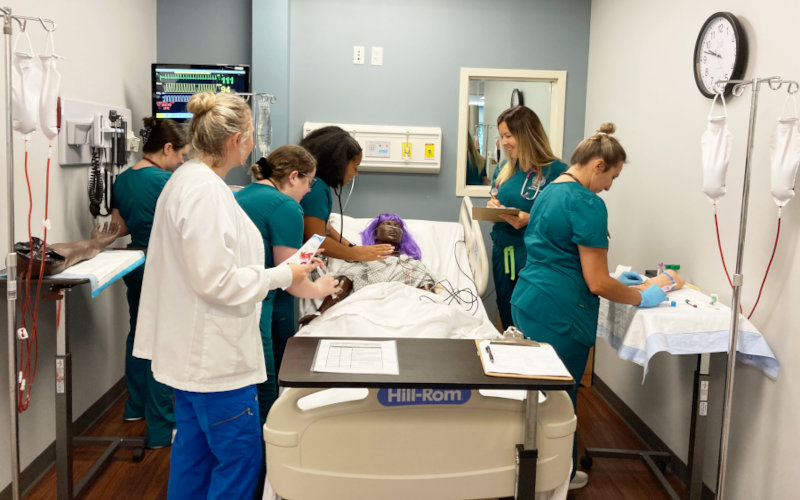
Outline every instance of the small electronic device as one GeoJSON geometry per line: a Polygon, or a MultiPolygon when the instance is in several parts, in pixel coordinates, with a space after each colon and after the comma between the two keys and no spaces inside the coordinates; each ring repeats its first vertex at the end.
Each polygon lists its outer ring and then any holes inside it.
{"type": "Polygon", "coordinates": [[[179,121],[187,121],[192,115],[185,109],[190,97],[196,93],[208,91],[218,93],[222,92],[247,93],[251,91],[250,70],[250,65],[217,65],[152,63],[151,68],[152,116],[159,118],[167,118],[179,121]]]}
{"type": "Polygon", "coordinates": [[[311,262],[322,242],[324,241],[325,237],[314,233],[295,253],[286,260],[287,263],[300,264],[307,264],[311,262]]]}

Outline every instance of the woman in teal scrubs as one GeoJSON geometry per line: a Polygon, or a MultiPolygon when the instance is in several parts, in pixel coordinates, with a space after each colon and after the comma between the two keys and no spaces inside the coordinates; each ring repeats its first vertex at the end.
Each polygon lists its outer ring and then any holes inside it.
{"type": "MultiPolygon", "coordinates": [[[[600,296],[612,301],[644,307],[655,307],[667,297],[657,284],[640,290],[627,286],[609,275],[607,257],[609,242],[606,206],[597,193],[608,190],[622,169],[627,155],[617,139],[610,135],[615,129],[614,124],[606,123],[594,135],[582,141],[572,155],[569,168],[551,184],[535,203],[524,239],[527,250],[527,259],[512,297],[512,313],[515,325],[529,338],[552,345],[576,382],[580,383],[587,362],[590,348],[595,344],[600,296]]],[[[574,469],[571,488],[584,486],[589,479],[584,472],[575,475],[574,469]]],[[[577,389],[569,392],[575,407],[577,402],[577,389]]],[[[573,444],[573,464],[577,464],[577,444],[573,444]]]]}
{"type": "MultiPolygon", "coordinates": [[[[358,142],[346,131],[336,126],[327,126],[310,132],[299,144],[313,155],[317,162],[316,181],[310,191],[301,201],[303,212],[303,241],[308,240],[313,234],[326,235],[321,247],[324,255],[345,260],[358,261],[367,261],[383,259],[395,250],[391,245],[381,244],[363,246],[352,243],[340,235],[341,227],[335,228],[328,223],[333,204],[333,194],[338,198],[339,209],[341,213],[341,195],[343,187],[352,181],[358,174],[358,167],[362,159],[362,149],[358,142]]],[[[279,369],[286,342],[295,333],[294,304],[292,297],[279,289],[275,299],[275,311],[273,315],[273,330],[274,348],[277,369],[279,369]]]]}
{"type": "Polygon", "coordinates": [[[520,272],[526,260],[524,236],[534,201],[550,183],[565,171],[567,166],[553,154],[544,127],[535,112],[523,105],[509,108],[498,116],[497,123],[502,145],[508,158],[494,173],[492,183],[492,197],[486,206],[519,208],[520,212],[516,216],[502,215],[503,222],[494,223],[491,235],[493,243],[492,262],[497,304],[501,322],[504,329],[514,324],[511,313],[511,297],[520,272]]]}
{"type": "MultiPolygon", "coordinates": [[[[150,118],[143,119],[145,128],[140,131],[144,156],[140,161],[117,176],[113,187],[112,220],[120,224],[121,230],[119,236],[131,234],[131,241],[128,247],[146,249],[149,241],[157,200],[170,175],[183,161],[188,148],[183,128],[174,120],[150,118]]],[[[125,364],[125,377],[128,394],[123,415],[125,421],[134,421],[145,418],[147,424],[146,445],[150,448],[161,448],[170,444],[175,423],[172,388],[153,380],[151,361],[132,356],[144,266],[140,267],[123,277],[127,287],[127,298],[130,316],[130,330],[127,338],[125,364]]]]}
{"type": "MultiPolygon", "coordinates": [[[[238,203],[254,223],[262,235],[265,252],[265,267],[274,267],[289,258],[302,246],[303,230],[303,212],[299,202],[310,190],[315,181],[316,161],[304,148],[294,145],[286,145],[278,148],[266,158],[262,158],[250,170],[256,180],[235,194],[238,203]]],[[[265,422],[268,412],[278,395],[277,380],[277,370],[273,350],[273,330],[272,325],[275,290],[271,290],[263,302],[259,325],[264,353],[268,381],[257,385],[261,423],[265,422]]],[[[332,277],[325,276],[314,282],[306,281],[301,285],[287,288],[288,294],[306,298],[320,297],[314,291],[324,282],[333,281],[332,277]]]]}

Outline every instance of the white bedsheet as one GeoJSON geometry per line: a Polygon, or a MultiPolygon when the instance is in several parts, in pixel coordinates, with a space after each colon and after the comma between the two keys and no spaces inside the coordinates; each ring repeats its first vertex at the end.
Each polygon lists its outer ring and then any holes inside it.
{"type": "Polygon", "coordinates": [[[501,335],[488,319],[483,309],[477,310],[475,305],[447,304],[448,296],[414,288],[400,283],[379,283],[367,286],[355,292],[298,331],[297,335],[318,336],[368,337],[439,338],[495,338],[501,335]]]}
{"type": "MultiPolygon", "coordinates": [[[[675,302],[675,307],[671,307],[669,301],[656,308],[642,309],[601,299],[597,335],[610,343],[616,350],[620,358],[632,361],[644,367],[643,382],[648,370],[649,360],[656,354],[664,351],[674,354],[693,354],[728,352],[731,311],[729,307],[718,303],[712,305],[710,297],[689,287],[668,293],[669,300],[675,302]],[[687,299],[698,307],[693,307],[685,302],[687,299]]],[[[772,379],[778,378],[779,362],[758,330],[749,320],[740,315],[737,358],[741,361],[759,368],[772,379]]]]}
{"type": "MultiPolygon", "coordinates": [[[[422,261],[435,279],[443,281],[443,286],[449,291],[463,291],[458,295],[465,301],[472,301],[470,312],[476,311],[474,315],[486,317],[486,312],[471,276],[466,246],[463,242],[464,238],[464,229],[460,223],[409,219],[404,219],[409,232],[420,248],[422,255],[422,261]]],[[[331,224],[337,231],[342,227],[343,234],[349,241],[357,243],[361,241],[359,234],[373,219],[344,216],[343,226],[337,213],[331,214],[331,224]]],[[[299,317],[302,317],[317,310],[321,301],[304,300],[298,300],[299,317]]],[[[341,303],[350,302],[350,297],[341,303]]]]}

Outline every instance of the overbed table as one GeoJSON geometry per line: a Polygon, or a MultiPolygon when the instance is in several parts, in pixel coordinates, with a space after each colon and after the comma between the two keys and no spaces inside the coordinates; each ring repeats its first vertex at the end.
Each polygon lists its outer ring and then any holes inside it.
{"type": "MultiPolygon", "coordinates": [[[[475,341],[470,339],[370,338],[369,341],[396,340],[399,369],[399,375],[353,374],[313,372],[311,368],[319,341],[325,337],[291,337],[288,342],[278,378],[279,385],[287,387],[338,388],[432,388],[455,389],[512,389],[528,391],[525,406],[525,422],[524,443],[517,445],[518,461],[519,465],[516,498],[522,500],[533,500],[535,493],[536,465],[538,453],[536,447],[536,425],[538,414],[538,390],[574,390],[576,381],[533,378],[492,377],[485,375],[476,350],[475,341]]],[[[347,340],[364,341],[364,338],[345,339],[337,336],[336,341],[347,340]]]]}
{"type": "MultiPolygon", "coordinates": [[[[661,351],[675,355],[697,355],[697,367],[694,377],[688,456],[687,499],[698,500],[702,497],[702,473],[709,400],[710,366],[710,353],[727,353],[731,312],[729,307],[712,301],[710,297],[690,287],[668,293],[670,300],[676,303],[672,308],[668,302],[654,308],[642,309],[601,299],[597,335],[608,342],[617,352],[619,357],[643,366],[646,377],[650,358],[661,351]]],[[[750,321],[741,316],[737,350],[737,359],[757,367],[772,379],[777,378],[780,365],[762,335],[750,321]]],[[[581,462],[585,469],[591,466],[591,457],[606,458],[640,458],[646,463],[672,499],[677,500],[678,496],[661,472],[659,465],[665,465],[672,457],[671,453],[664,451],[640,450],[622,450],[589,448],[581,462]]]]}

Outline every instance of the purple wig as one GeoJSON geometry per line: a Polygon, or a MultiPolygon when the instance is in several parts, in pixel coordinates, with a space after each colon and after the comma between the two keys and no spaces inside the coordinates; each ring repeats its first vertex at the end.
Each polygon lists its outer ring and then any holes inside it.
{"type": "Polygon", "coordinates": [[[386,220],[392,220],[397,222],[401,225],[402,231],[402,237],[399,246],[396,250],[401,254],[405,254],[417,260],[421,260],[421,251],[408,230],[402,218],[395,214],[383,213],[371,221],[364,230],[360,233],[362,245],[371,245],[375,244],[375,238],[379,224],[386,220]]]}

